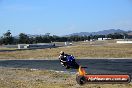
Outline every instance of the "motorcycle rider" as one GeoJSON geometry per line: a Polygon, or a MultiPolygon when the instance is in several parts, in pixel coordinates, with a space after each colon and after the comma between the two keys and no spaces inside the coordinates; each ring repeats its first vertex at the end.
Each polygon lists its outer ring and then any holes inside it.
{"type": "Polygon", "coordinates": [[[79,67],[79,65],[75,62],[75,58],[71,55],[66,54],[62,51],[61,50],[59,57],[60,62],[62,65],[63,66],[67,67],[65,68],[67,69],[71,67],[74,68],[78,69],[79,67]]]}
{"type": "Polygon", "coordinates": [[[59,57],[59,59],[63,61],[64,63],[66,60],[66,58],[67,54],[66,54],[62,51],[61,50],[59,57]]]}
{"type": "MultiPolygon", "coordinates": [[[[62,62],[66,62],[67,58],[67,56],[73,56],[71,55],[66,54],[62,51],[61,50],[59,58],[62,62]]],[[[75,61],[75,59],[72,60],[75,61]]]]}

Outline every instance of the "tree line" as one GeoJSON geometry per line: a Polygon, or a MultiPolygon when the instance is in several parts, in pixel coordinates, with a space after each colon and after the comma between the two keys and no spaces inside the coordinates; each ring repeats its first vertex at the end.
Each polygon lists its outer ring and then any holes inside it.
{"type": "Polygon", "coordinates": [[[74,35],[68,36],[64,36],[62,37],[54,35],[52,36],[51,37],[50,33],[46,33],[45,35],[41,35],[34,37],[28,36],[28,35],[24,33],[20,33],[19,36],[20,37],[16,37],[18,38],[12,36],[12,34],[10,30],[7,31],[7,32],[3,34],[4,35],[0,37],[0,42],[1,46],[2,44],[6,45],[11,44],[29,44],[40,43],[44,43],[59,42],[74,41],[82,41],[86,40],[90,41],[92,39],[97,40],[99,38],[104,38],[119,39],[123,39],[124,37],[124,35],[127,36],[127,34],[123,34],[117,33],[105,35],[96,35],[84,36],[86,35],[82,36],[74,35]]]}

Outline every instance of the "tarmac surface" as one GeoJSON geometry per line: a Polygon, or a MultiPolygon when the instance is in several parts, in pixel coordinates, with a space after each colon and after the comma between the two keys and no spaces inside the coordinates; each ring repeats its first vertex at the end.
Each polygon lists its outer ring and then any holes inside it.
{"type": "MultiPolygon", "coordinates": [[[[76,62],[80,65],[86,67],[86,72],[89,74],[130,74],[132,77],[132,59],[77,59],[76,62]]],[[[0,67],[3,68],[1,67],[12,68],[23,68],[36,69],[40,69],[45,70],[43,69],[50,70],[60,71],[69,72],[77,72],[77,69],[66,69],[63,67],[61,65],[59,61],[60,60],[0,60],[0,67]]]]}

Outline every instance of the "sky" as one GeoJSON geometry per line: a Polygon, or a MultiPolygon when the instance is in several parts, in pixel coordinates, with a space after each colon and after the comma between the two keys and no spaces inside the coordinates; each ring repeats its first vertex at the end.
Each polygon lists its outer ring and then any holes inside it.
{"type": "Polygon", "coordinates": [[[21,33],[32,34],[42,34],[49,33],[52,35],[59,35],[59,36],[73,33],[84,32],[95,32],[103,30],[114,29],[128,30],[132,30],[132,0],[0,0],[0,35],[3,35],[7,30],[11,30],[12,35],[17,35],[21,33]]]}

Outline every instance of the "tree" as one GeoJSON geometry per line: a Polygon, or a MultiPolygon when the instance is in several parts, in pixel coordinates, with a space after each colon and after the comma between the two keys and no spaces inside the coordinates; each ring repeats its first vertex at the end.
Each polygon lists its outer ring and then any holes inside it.
{"type": "Polygon", "coordinates": [[[28,36],[25,34],[24,33],[20,33],[19,36],[19,43],[23,44],[27,44],[30,43],[30,40],[29,36],[28,36]]]}
{"type": "Polygon", "coordinates": [[[50,36],[50,33],[46,33],[45,36],[50,36]]]}
{"type": "Polygon", "coordinates": [[[109,34],[108,33],[107,38],[116,39],[123,39],[125,37],[121,34],[119,33],[115,33],[113,34],[109,34]]]}
{"type": "Polygon", "coordinates": [[[14,39],[11,34],[10,30],[7,31],[7,32],[3,34],[2,41],[2,43],[6,45],[9,44],[13,44],[14,39]]]}

